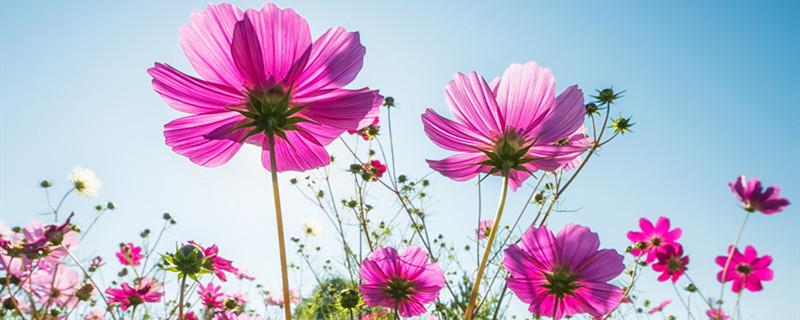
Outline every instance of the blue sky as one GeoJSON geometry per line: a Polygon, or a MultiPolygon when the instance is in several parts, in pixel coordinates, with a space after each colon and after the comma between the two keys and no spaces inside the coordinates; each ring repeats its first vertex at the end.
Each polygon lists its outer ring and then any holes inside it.
{"type": "MultiPolygon", "coordinates": [[[[637,227],[638,218],[666,216],[683,229],[683,244],[690,257],[690,273],[707,295],[717,295],[719,288],[713,278],[719,268],[712,261],[732,242],[743,215],[726,184],[741,174],[760,177],[766,185],[779,185],[783,196],[796,204],[800,199],[800,5],[797,1],[751,2],[713,1],[691,2],[539,2],[527,1],[485,2],[379,2],[279,1],[279,7],[291,7],[308,20],[314,38],[335,25],[359,32],[367,51],[363,69],[350,88],[369,86],[399,102],[393,116],[398,167],[417,177],[431,172],[423,159],[439,159],[452,154],[433,145],[423,133],[419,115],[428,107],[448,116],[443,87],[458,72],[476,71],[488,79],[500,76],[509,64],[533,61],[552,69],[559,91],[575,83],[587,93],[610,86],[627,91],[614,114],[633,115],[633,132],[608,145],[588,166],[565,197],[564,208],[580,211],[555,215],[549,224],[555,229],[567,223],[585,224],[600,234],[603,246],[621,250],[628,244],[624,233],[637,227]]],[[[193,10],[202,10],[207,3],[196,1],[79,2],[2,2],[0,6],[0,216],[11,224],[22,225],[47,208],[38,180],[52,179],[56,190],[67,190],[66,174],[77,164],[93,169],[104,183],[99,199],[70,198],[65,206],[85,216],[94,204],[112,200],[119,208],[102,221],[82,246],[82,250],[109,255],[121,241],[132,241],[143,227],[155,228],[163,211],[174,213],[180,223],[165,236],[164,249],[187,239],[219,244],[223,253],[241,266],[257,273],[267,289],[280,289],[268,171],[261,167],[256,148],[245,148],[227,165],[212,169],[198,167],[163,144],[162,125],[182,115],[168,107],[152,89],[146,69],[161,61],[193,75],[178,43],[178,31],[193,10]]],[[[800,286],[800,209],[794,204],[774,216],[752,215],[740,242],[774,258],[775,280],[765,284],[764,292],[743,294],[744,318],[786,319],[799,314],[800,286]]],[[[463,201],[463,194],[476,194],[475,183],[460,183],[432,174],[432,229],[466,245],[474,229],[476,204],[463,201]]],[[[283,194],[288,213],[285,222],[290,235],[306,217],[324,221],[323,216],[286,184],[283,194]]],[[[652,271],[640,286],[652,300],[675,299],[671,286],[656,281],[652,271]]],[[[501,180],[489,178],[484,185],[484,212],[493,212],[501,180]]],[[[531,187],[510,196],[509,210],[521,207],[531,187]]],[[[327,230],[317,242],[334,241],[332,227],[323,223],[327,230]]],[[[347,155],[340,143],[328,148],[335,155],[347,155]]],[[[261,8],[263,2],[241,1],[237,6],[261,8]]],[[[678,314],[682,309],[675,302],[667,310],[678,314]]],[[[284,182],[296,174],[281,174],[284,182]]]]}

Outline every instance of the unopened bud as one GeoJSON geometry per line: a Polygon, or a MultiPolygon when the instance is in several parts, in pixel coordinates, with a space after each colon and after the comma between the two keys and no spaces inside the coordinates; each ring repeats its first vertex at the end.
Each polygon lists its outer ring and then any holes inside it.
{"type": "Polygon", "coordinates": [[[82,301],[87,301],[92,297],[94,289],[94,285],[88,283],[83,285],[80,289],[76,291],[75,296],[82,301]]]}
{"type": "Polygon", "coordinates": [[[350,289],[344,289],[339,294],[339,301],[342,308],[349,309],[355,308],[359,304],[360,298],[359,294],[356,290],[350,289]]]}
{"type": "Polygon", "coordinates": [[[44,180],[40,182],[40,187],[44,188],[48,188],[52,186],[52,183],[48,180],[44,180]]]}

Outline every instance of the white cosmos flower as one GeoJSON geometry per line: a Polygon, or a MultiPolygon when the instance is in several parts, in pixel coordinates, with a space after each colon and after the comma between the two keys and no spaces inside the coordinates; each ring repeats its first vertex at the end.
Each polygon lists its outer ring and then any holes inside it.
{"type": "Polygon", "coordinates": [[[68,176],[67,179],[73,183],[75,192],[86,197],[98,197],[99,195],[98,190],[103,186],[100,180],[96,178],[95,174],[92,170],[84,168],[80,166],[76,166],[68,176]]]}
{"type": "Polygon", "coordinates": [[[306,237],[311,236],[318,236],[321,229],[321,225],[317,220],[313,219],[304,219],[303,224],[303,233],[306,237]]]}
{"type": "Polygon", "coordinates": [[[13,230],[4,222],[6,221],[0,221],[0,239],[10,240],[13,238],[14,234],[13,230]]]}

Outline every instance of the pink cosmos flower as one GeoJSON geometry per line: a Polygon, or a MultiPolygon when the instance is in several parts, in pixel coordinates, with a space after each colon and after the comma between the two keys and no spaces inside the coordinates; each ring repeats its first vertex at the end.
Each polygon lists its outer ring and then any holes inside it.
{"type": "Polygon", "coordinates": [[[77,249],[79,241],[79,236],[69,227],[70,221],[74,214],[73,212],[64,223],[60,225],[53,224],[45,225],[40,221],[32,220],[23,229],[23,238],[15,237],[9,240],[4,239],[0,239],[0,249],[4,250],[3,254],[11,257],[22,258],[25,265],[30,264],[31,260],[39,260],[39,264],[43,264],[45,267],[49,268],[62,263],[61,257],[66,256],[66,251],[59,246],[62,244],[70,250],[77,249]]]}
{"type": "Polygon", "coordinates": [[[132,287],[126,283],[122,283],[121,289],[108,288],[105,292],[110,303],[120,303],[121,310],[124,311],[129,307],[138,305],[147,302],[159,302],[165,293],[163,292],[158,292],[162,286],[157,280],[145,277],[134,282],[134,286],[132,287]]]}
{"type": "Polygon", "coordinates": [[[660,303],[659,306],[655,307],[648,312],[648,314],[654,314],[658,312],[662,311],[665,306],[672,302],[672,300],[670,299],[666,299],[666,300],[660,303]]]}
{"type": "MultiPolygon", "coordinates": [[[[728,252],[733,251],[732,258],[728,266],[727,272],[721,271],[717,274],[718,281],[723,282],[733,281],[732,291],[737,293],[746,288],[752,292],[764,290],[760,281],[770,281],[773,277],[773,272],[769,267],[772,261],[772,257],[768,254],[758,258],[755,248],[747,245],[743,256],[737,249],[730,245],[728,252]],[[725,279],[722,278],[725,272],[725,279]]],[[[716,263],[724,268],[727,260],[728,256],[717,256],[716,263]]]]}
{"type": "Polygon", "coordinates": [[[136,246],[130,242],[126,244],[122,243],[120,245],[120,251],[115,254],[122,265],[136,266],[140,265],[141,259],[145,257],[141,252],[142,248],[136,246]]]}
{"type": "Polygon", "coordinates": [[[770,215],[784,210],[790,203],[788,199],[780,197],[780,186],[771,186],[762,192],[762,185],[758,178],[752,178],[745,183],[745,176],[741,175],[733,182],[728,184],[735,197],[744,205],[744,209],[749,212],[758,211],[770,215]]]}
{"type": "Polygon", "coordinates": [[[347,132],[352,135],[353,134],[357,134],[361,136],[365,141],[373,140],[377,135],[381,126],[378,125],[379,121],[379,117],[375,117],[374,121],[369,125],[365,127],[361,128],[357,130],[348,130],[347,132]]]}
{"type": "Polygon", "coordinates": [[[237,279],[241,280],[244,279],[252,281],[256,280],[255,279],[255,275],[252,273],[247,271],[241,270],[240,270],[236,273],[237,279]]]}
{"type": "Polygon", "coordinates": [[[378,309],[380,310],[367,314],[363,315],[360,320],[380,320],[385,319],[389,316],[388,315],[385,309],[378,309]]]}
{"type": "Polygon", "coordinates": [[[195,315],[194,311],[187,312],[189,313],[184,314],[184,318],[187,320],[199,320],[199,318],[195,315]]]}
{"type": "Polygon", "coordinates": [[[223,313],[217,313],[213,318],[213,320],[262,320],[264,319],[260,316],[252,317],[248,315],[245,313],[237,314],[231,311],[227,311],[223,313]]]}
{"type": "Polygon", "coordinates": [[[614,250],[608,249],[598,250],[600,243],[598,235],[586,227],[572,224],[563,227],[556,236],[546,227],[531,228],[521,236],[519,245],[514,244],[505,249],[504,265],[512,277],[506,279],[509,287],[522,302],[530,304],[529,312],[546,316],[555,314],[555,319],[582,313],[587,313],[596,317],[609,313],[619,304],[623,294],[621,289],[608,283],[624,270],[623,257],[614,250]]]}
{"type": "Polygon", "coordinates": [[[0,220],[0,239],[4,239],[9,240],[13,239],[13,238],[15,234],[11,228],[7,225],[5,221],[0,220]]]}
{"type": "Polygon", "coordinates": [[[250,301],[247,300],[247,294],[246,292],[236,291],[230,291],[223,294],[223,299],[226,300],[233,300],[237,305],[241,306],[246,304],[250,301]]]}
{"type": "Polygon", "coordinates": [[[238,274],[239,270],[232,266],[232,262],[219,256],[219,249],[216,244],[206,248],[193,241],[188,241],[192,244],[198,246],[207,258],[206,262],[204,266],[205,268],[214,272],[217,277],[222,281],[227,281],[227,276],[223,273],[226,272],[234,274],[238,274]]]}
{"type": "Polygon", "coordinates": [[[659,281],[665,281],[671,278],[674,284],[682,274],[683,275],[685,270],[687,270],[686,266],[689,262],[689,257],[683,257],[683,250],[681,245],[677,244],[671,244],[666,246],[663,251],[656,253],[658,259],[657,263],[653,264],[652,266],[655,271],[663,273],[658,278],[659,281]]]}
{"type": "Polygon", "coordinates": [[[647,218],[641,218],[639,224],[642,232],[629,231],[627,235],[628,239],[637,244],[631,252],[633,255],[638,257],[647,253],[646,262],[650,263],[656,260],[656,254],[664,251],[664,248],[672,244],[677,244],[676,240],[682,235],[682,231],[679,227],[670,231],[670,222],[668,218],[662,216],[658,218],[655,227],[647,218]]]}
{"type": "Polygon", "coordinates": [[[371,181],[377,181],[387,171],[387,167],[377,160],[373,160],[369,162],[364,164],[363,164],[361,169],[362,173],[362,177],[366,180],[371,181]]]}
{"type": "Polygon", "coordinates": [[[706,312],[706,313],[710,320],[728,320],[729,318],[722,309],[723,308],[713,308],[707,311],[706,312]]]}
{"type": "Polygon", "coordinates": [[[220,293],[221,286],[214,287],[213,283],[209,282],[207,286],[199,285],[199,289],[197,292],[204,306],[208,309],[222,309],[222,293],[220,293]]]}
{"type": "Polygon", "coordinates": [[[388,247],[384,248],[379,247],[368,256],[363,262],[359,272],[364,284],[359,286],[367,305],[373,307],[380,306],[397,310],[402,317],[418,316],[426,311],[425,304],[434,302],[445,283],[444,273],[436,263],[428,263],[428,255],[418,247],[407,247],[400,255],[394,248],[388,247]]]}
{"type": "Polygon", "coordinates": [[[157,63],[147,72],[153,77],[152,86],[172,108],[192,115],[172,121],[165,126],[166,143],[177,153],[185,156],[198,165],[213,167],[227,163],[245,142],[262,147],[262,165],[270,169],[267,133],[276,132],[275,148],[277,171],[303,171],[330,164],[330,157],[324,147],[347,130],[355,130],[370,124],[378,114],[382,98],[377,92],[366,88],[355,90],[341,89],[353,80],[361,69],[365,52],[357,32],[348,32],[341,28],[332,28],[312,43],[308,22],[291,9],[280,9],[268,2],[260,11],[252,9],[243,12],[238,8],[227,3],[208,6],[205,11],[193,13],[189,23],[180,30],[180,42],[186,57],[202,79],[191,77],[165,64],[157,63]]]}
{"type": "MultiPolygon", "coordinates": [[[[265,304],[269,306],[283,306],[284,302],[282,291],[278,293],[272,293],[268,294],[265,300],[265,304]]],[[[292,300],[291,303],[297,306],[302,300],[299,294],[299,289],[293,287],[290,291],[290,295],[292,300]]]]}
{"type": "Polygon", "coordinates": [[[491,220],[486,220],[481,222],[480,223],[478,228],[476,231],[478,238],[479,239],[483,239],[489,237],[493,225],[493,221],[491,220]]]}
{"type": "Polygon", "coordinates": [[[97,308],[91,308],[89,312],[85,317],[84,320],[103,320],[104,318],[105,312],[103,309],[97,308]]]}
{"type": "Polygon", "coordinates": [[[69,268],[65,265],[59,265],[59,267],[45,272],[38,272],[33,274],[30,281],[36,289],[35,290],[40,298],[41,305],[48,307],[54,305],[67,308],[73,308],[78,304],[79,300],[75,295],[75,291],[80,288],[80,277],[77,272],[69,268]]]}
{"type": "Polygon", "coordinates": [[[510,187],[515,190],[536,170],[554,171],[566,167],[589,147],[589,141],[584,132],[583,122],[585,115],[582,92],[574,85],[555,98],[555,81],[549,69],[540,67],[534,61],[523,64],[511,64],[502,77],[487,84],[483,77],[474,72],[467,75],[458,73],[446,87],[446,98],[451,112],[459,122],[445,119],[429,108],[422,116],[425,132],[432,141],[440,147],[461,153],[442,160],[426,160],[431,168],[456,181],[467,181],[480,173],[503,174],[503,170],[509,170],[510,187]]]}

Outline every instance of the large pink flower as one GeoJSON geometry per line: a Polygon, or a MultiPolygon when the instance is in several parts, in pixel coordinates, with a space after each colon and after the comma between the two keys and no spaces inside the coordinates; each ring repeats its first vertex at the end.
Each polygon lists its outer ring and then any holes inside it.
{"type": "Polygon", "coordinates": [[[759,178],[752,178],[745,183],[745,176],[741,175],[733,182],[729,185],[735,197],[745,206],[744,209],[749,212],[758,211],[770,215],[781,211],[790,204],[788,199],[780,197],[780,186],[771,186],[762,192],[762,186],[759,178]]]}
{"type": "Polygon", "coordinates": [[[377,92],[368,89],[348,90],[342,88],[353,80],[361,68],[365,51],[357,32],[348,32],[341,28],[332,28],[312,43],[309,27],[306,21],[291,9],[280,9],[268,2],[260,11],[249,9],[244,12],[231,4],[209,5],[205,11],[193,13],[189,23],[180,30],[181,46],[190,63],[202,79],[191,77],[165,64],[158,63],[147,72],[153,77],[152,86],[172,108],[192,115],[172,121],[165,126],[166,143],[176,152],[187,157],[196,164],[212,167],[226,163],[245,142],[263,147],[261,164],[270,169],[267,134],[277,135],[275,148],[277,171],[302,171],[330,164],[330,158],[324,147],[347,130],[355,130],[370,124],[378,114],[382,98],[377,92]]]}
{"type": "Polygon", "coordinates": [[[665,247],[673,244],[677,245],[676,240],[682,235],[682,231],[679,227],[670,231],[670,222],[668,218],[662,216],[658,218],[655,227],[647,218],[641,218],[639,222],[641,232],[630,231],[627,235],[628,239],[635,243],[635,246],[631,252],[634,256],[641,256],[647,253],[646,262],[648,263],[656,261],[656,253],[663,252],[665,247]]]}
{"type": "MultiPolygon", "coordinates": [[[[733,280],[732,291],[737,293],[746,288],[752,292],[764,290],[760,281],[769,281],[773,279],[773,272],[769,267],[773,258],[769,255],[765,255],[759,258],[754,247],[750,246],[746,246],[744,254],[740,253],[738,249],[730,245],[728,252],[734,251],[730,262],[727,271],[723,270],[717,274],[718,281],[725,282],[733,280]],[[722,278],[725,272],[725,279],[722,278]]],[[[724,268],[728,257],[729,256],[717,256],[716,263],[724,268]]]]}
{"type": "Polygon", "coordinates": [[[434,302],[445,283],[444,273],[436,263],[428,263],[427,253],[417,247],[408,247],[400,254],[393,248],[389,247],[383,248],[379,247],[365,259],[360,269],[360,275],[364,284],[360,285],[360,289],[368,306],[374,307],[381,306],[398,310],[400,316],[405,317],[418,316],[426,311],[425,304],[434,302]]]}
{"type": "Polygon", "coordinates": [[[554,171],[568,166],[588,148],[589,142],[584,133],[583,123],[585,112],[582,92],[574,85],[555,98],[555,81],[549,69],[540,67],[533,61],[524,65],[512,64],[501,77],[487,84],[483,77],[474,72],[465,75],[460,73],[446,86],[446,98],[451,112],[459,122],[446,119],[429,109],[422,116],[425,132],[432,141],[440,147],[461,153],[442,160],[427,160],[431,168],[452,179],[459,181],[469,180],[481,173],[503,174],[503,170],[509,170],[510,185],[513,191],[518,187],[536,170],[554,171]]]}
{"type": "Polygon", "coordinates": [[[555,313],[555,319],[576,314],[585,313],[598,317],[610,312],[619,304],[623,294],[621,289],[608,283],[624,270],[623,256],[611,249],[598,250],[600,243],[598,235],[586,227],[570,224],[563,227],[555,237],[547,227],[531,228],[522,235],[519,246],[515,244],[506,249],[503,264],[511,276],[507,280],[508,287],[524,302],[530,304],[529,312],[545,316],[551,316],[555,313]]]}

